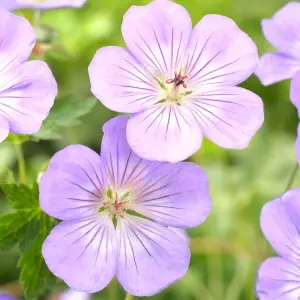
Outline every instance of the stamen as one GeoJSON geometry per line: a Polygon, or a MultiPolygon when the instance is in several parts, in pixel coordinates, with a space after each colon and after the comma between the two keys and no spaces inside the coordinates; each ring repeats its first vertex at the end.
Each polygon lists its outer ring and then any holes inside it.
{"type": "Polygon", "coordinates": [[[184,81],[187,77],[187,75],[181,76],[181,72],[180,71],[178,75],[176,71],[175,73],[175,77],[172,79],[167,79],[166,82],[168,84],[172,84],[172,83],[174,84],[174,88],[179,87],[181,85],[185,88],[187,88],[187,86],[185,82],[184,81]]]}

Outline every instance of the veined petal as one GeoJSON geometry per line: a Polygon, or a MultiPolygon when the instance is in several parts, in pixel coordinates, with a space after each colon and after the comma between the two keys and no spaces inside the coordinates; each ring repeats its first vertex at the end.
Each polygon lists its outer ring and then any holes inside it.
{"type": "Polygon", "coordinates": [[[120,112],[137,112],[145,108],[150,106],[160,100],[159,96],[159,88],[158,84],[129,51],[119,47],[111,47],[103,47],[97,51],[89,67],[89,73],[92,93],[107,107],[112,110],[120,112]]]}
{"type": "Polygon", "coordinates": [[[299,19],[300,11],[300,2],[290,2],[284,6],[284,7],[277,11],[271,19],[264,19],[262,22],[262,26],[263,32],[267,40],[275,47],[280,51],[294,57],[300,58],[300,17],[299,19]]]}
{"type": "Polygon", "coordinates": [[[0,76],[0,115],[6,118],[9,123],[11,133],[12,132],[22,134],[34,134],[40,129],[42,122],[47,116],[57,94],[57,85],[49,67],[43,61],[30,61],[21,64],[7,71],[0,76]]]}
{"type": "Polygon", "coordinates": [[[284,258],[292,261],[298,263],[300,259],[300,234],[299,236],[300,228],[300,189],[291,189],[279,198],[269,202],[262,209],[260,221],[262,231],[269,242],[278,254],[284,258]]]}
{"type": "Polygon", "coordinates": [[[5,140],[9,133],[9,125],[6,119],[2,117],[1,119],[0,117],[0,143],[5,140]]]}
{"type": "Polygon", "coordinates": [[[299,71],[293,78],[291,84],[290,94],[290,98],[292,102],[296,107],[297,108],[299,117],[300,117],[300,68],[299,71]]]}
{"type": "Polygon", "coordinates": [[[34,30],[28,21],[24,18],[13,14],[2,8],[0,8],[0,32],[1,40],[0,63],[0,76],[9,70],[23,62],[29,57],[36,40],[35,34],[34,30]]]}
{"type": "Polygon", "coordinates": [[[200,126],[191,112],[183,106],[181,106],[174,104],[163,103],[154,105],[153,107],[131,116],[127,126],[127,139],[130,146],[139,156],[151,160],[175,162],[186,159],[193,154],[200,148],[202,141],[202,135],[200,126]]]}
{"type": "Polygon", "coordinates": [[[63,221],[53,229],[43,244],[42,253],[46,263],[52,273],[66,282],[74,290],[92,293],[99,291],[106,287],[115,274],[116,270],[117,254],[116,235],[114,226],[110,218],[104,215],[80,221],[63,221]]]}
{"type": "Polygon", "coordinates": [[[54,155],[47,170],[41,178],[40,185],[40,206],[46,213],[56,218],[63,220],[82,219],[88,216],[92,216],[96,214],[100,206],[101,196],[104,191],[106,184],[105,172],[101,163],[99,155],[87,147],[79,145],[71,145],[60,151],[54,155]]]}
{"type": "Polygon", "coordinates": [[[190,238],[186,231],[184,229],[173,227],[167,227],[171,230],[177,234],[181,239],[187,243],[190,243],[190,238]]]}
{"type": "Polygon", "coordinates": [[[107,177],[108,175],[109,184],[116,188],[132,188],[141,178],[145,178],[151,172],[164,164],[159,162],[146,160],[136,155],[129,146],[126,137],[126,129],[129,118],[125,116],[119,116],[106,122],[103,128],[104,135],[103,136],[101,150],[101,157],[105,165],[107,177]]]}
{"type": "Polygon", "coordinates": [[[284,54],[278,53],[267,53],[261,57],[256,69],[255,74],[259,78],[263,85],[268,85],[287,79],[292,78],[300,68],[300,59],[298,60],[284,54]]]}
{"type": "Polygon", "coordinates": [[[154,220],[164,225],[183,228],[196,227],[206,220],[212,205],[209,193],[208,179],[206,173],[200,167],[195,164],[187,162],[172,163],[166,164],[155,170],[150,174],[144,178],[139,180],[136,186],[131,193],[133,198],[130,203],[130,207],[137,212],[154,220]]]}
{"type": "Polygon", "coordinates": [[[282,258],[278,257],[273,257],[266,260],[260,267],[258,274],[256,286],[256,290],[259,300],[269,300],[276,299],[285,300],[300,299],[300,269],[298,265],[282,258]]]}
{"type": "Polygon", "coordinates": [[[119,252],[118,256],[117,277],[120,282],[126,291],[135,296],[150,296],[157,293],[185,275],[189,265],[190,259],[190,253],[187,244],[178,235],[168,228],[148,220],[132,216],[127,216],[119,221],[117,227],[117,237],[119,252]]]}
{"type": "Polygon", "coordinates": [[[184,51],[188,41],[192,28],[192,23],[188,12],[181,6],[169,0],[156,0],[145,6],[132,6],[123,17],[122,32],[125,41],[129,49],[155,77],[164,77],[173,78],[174,71],[178,72],[177,68],[181,66],[181,62],[184,57],[184,51]]]}
{"type": "Polygon", "coordinates": [[[217,144],[225,148],[241,149],[247,147],[252,137],[261,126],[264,120],[263,103],[257,95],[245,89],[238,87],[216,87],[212,89],[205,90],[198,94],[192,94],[189,102],[187,102],[186,106],[198,121],[202,129],[204,135],[217,144]]]}
{"type": "Polygon", "coordinates": [[[186,82],[189,87],[209,84],[230,85],[235,85],[244,81],[253,73],[258,61],[258,55],[256,46],[252,40],[247,34],[240,30],[233,20],[221,15],[206,15],[195,27],[191,35],[187,50],[185,54],[186,60],[186,71],[187,77],[186,82]]]}

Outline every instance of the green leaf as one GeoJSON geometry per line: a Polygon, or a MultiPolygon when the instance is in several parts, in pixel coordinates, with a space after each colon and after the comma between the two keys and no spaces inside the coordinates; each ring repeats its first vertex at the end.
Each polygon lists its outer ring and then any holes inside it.
{"type": "Polygon", "coordinates": [[[45,295],[54,286],[56,282],[56,278],[49,270],[43,258],[41,253],[42,249],[42,245],[45,239],[48,235],[52,228],[56,225],[56,221],[51,218],[42,212],[39,217],[39,228],[37,227],[34,231],[37,237],[34,243],[23,252],[19,261],[18,265],[21,269],[20,280],[24,288],[25,295],[26,299],[31,299],[33,300],[38,298],[38,296],[45,295]]]}
{"type": "Polygon", "coordinates": [[[62,138],[61,131],[64,128],[74,126],[81,124],[80,118],[90,112],[97,102],[96,98],[90,97],[83,99],[78,100],[72,95],[68,94],[64,94],[56,98],[54,105],[51,110],[47,118],[44,122],[39,132],[33,135],[33,139],[38,140],[51,140],[58,139],[62,138]]]}
{"type": "Polygon", "coordinates": [[[34,300],[39,298],[40,296],[44,296],[46,292],[50,290],[55,283],[56,278],[48,269],[43,259],[41,251],[43,242],[54,226],[58,223],[55,219],[48,216],[40,209],[38,197],[39,197],[38,185],[34,184],[32,188],[25,185],[7,184],[0,186],[5,194],[7,199],[11,201],[11,206],[15,211],[9,214],[0,217],[0,249],[6,249],[18,245],[21,252],[19,266],[21,270],[20,279],[24,287],[24,291],[26,299],[34,300]]]}

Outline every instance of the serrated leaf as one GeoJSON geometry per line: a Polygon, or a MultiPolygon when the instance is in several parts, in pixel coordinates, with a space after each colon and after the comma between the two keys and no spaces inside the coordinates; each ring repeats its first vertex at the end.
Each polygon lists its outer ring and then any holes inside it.
{"type": "Polygon", "coordinates": [[[62,128],[74,126],[81,124],[80,118],[92,110],[95,105],[97,101],[94,97],[89,97],[83,100],[77,100],[74,96],[69,94],[60,96],[56,98],[54,105],[51,110],[46,120],[44,121],[40,131],[32,136],[34,140],[49,140],[58,139],[62,138],[61,132],[62,128]]]}
{"type": "Polygon", "coordinates": [[[55,276],[49,271],[42,256],[41,250],[43,242],[52,229],[58,222],[44,213],[40,208],[38,198],[39,194],[38,189],[38,185],[34,184],[32,188],[25,185],[6,184],[1,187],[5,194],[7,199],[11,201],[12,207],[15,211],[12,213],[0,217],[0,249],[6,249],[17,244],[21,252],[21,256],[19,262],[19,266],[21,269],[20,279],[24,287],[24,291],[26,299],[35,300],[51,289],[56,280],[55,276]]]}
{"type": "Polygon", "coordinates": [[[19,261],[18,265],[21,269],[20,280],[24,288],[25,298],[33,300],[38,299],[39,296],[43,295],[49,291],[56,281],[56,277],[50,272],[43,258],[41,253],[42,249],[42,245],[45,239],[51,230],[56,224],[55,220],[43,213],[42,213],[39,220],[40,224],[39,232],[38,233],[38,237],[32,245],[24,251],[19,261]]]}
{"type": "Polygon", "coordinates": [[[5,194],[6,198],[11,201],[12,205],[12,209],[13,208],[17,210],[27,210],[25,211],[31,210],[29,211],[36,210],[40,210],[38,198],[39,194],[38,187],[37,183],[35,183],[32,188],[29,187],[23,184],[18,185],[16,184],[5,184],[1,186],[1,188],[5,194]]]}

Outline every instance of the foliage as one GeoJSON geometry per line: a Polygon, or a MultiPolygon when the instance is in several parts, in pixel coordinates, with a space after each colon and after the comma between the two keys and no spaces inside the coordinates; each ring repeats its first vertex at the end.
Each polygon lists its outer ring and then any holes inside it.
{"type": "MultiPolygon", "coordinates": [[[[199,228],[190,230],[192,257],[190,270],[185,277],[151,299],[160,300],[255,300],[253,289],[257,267],[272,251],[262,234],[259,225],[260,210],[265,202],[279,195],[284,191],[295,162],[294,145],[298,120],[296,111],[289,101],[289,83],[285,81],[265,89],[253,75],[243,86],[261,96],[265,106],[265,124],[252,141],[248,149],[236,151],[223,149],[205,140],[200,151],[190,158],[208,172],[213,203],[213,210],[206,223],[199,228]]],[[[24,147],[27,164],[28,182],[35,181],[41,169],[49,160],[57,150],[71,143],[81,143],[99,150],[101,128],[105,121],[112,116],[111,112],[94,99],[90,98],[90,85],[87,73],[87,67],[98,48],[108,45],[124,45],[120,29],[123,15],[130,6],[146,4],[149,0],[114,0],[108,1],[88,0],[86,5],[81,9],[65,9],[42,12],[42,22],[57,31],[62,52],[58,54],[50,51],[44,55],[58,82],[61,94],[56,100],[55,105],[39,133],[33,136],[39,144],[30,142],[32,137],[10,135],[6,143],[0,144],[0,183],[13,181],[17,176],[16,158],[12,144],[27,142],[24,147]]],[[[36,184],[31,188],[24,186],[16,193],[17,185],[2,185],[11,206],[0,194],[0,219],[0,285],[17,279],[20,274],[28,300],[35,299],[39,285],[44,292],[55,280],[48,271],[40,255],[41,243],[56,221],[44,215],[38,208],[38,193],[36,184]],[[15,252],[16,244],[20,250],[20,254],[15,252]],[[15,267],[18,258],[20,270],[15,267]]],[[[262,34],[260,20],[269,17],[287,1],[275,0],[253,0],[250,5],[248,0],[177,0],[190,12],[194,24],[206,14],[215,13],[225,15],[234,19],[240,27],[254,39],[261,55],[272,48],[262,34]]],[[[96,295],[94,299],[124,299],[124,293],[118,285],[113,285],[113,289],[107,289],[96,295]]],[[[23,11],[26,16],[31,16],[32,11],[23,11]]],[[[299,175],[295,181],[295,185],[300,183],[299,175]]],[[[66,288],[59,283],[56,288],[66,288]]]]}
{"type": "Polygon", "coordinates": [[[24,287],[24,291],[26,299],[38,299],[38,296],[43,294],[55,284],[56,280],[55,276],[49,271],[43,259],[41,251],[42,244],[44,240],[55,225],[58,222],[44,213],[40,208],[38,198],[38,185],[34,184],[32,188],[25,185],[7,184],[1,186],[7,198],[11,203],[11,207],[15,210],[11,213],[0,217],[0,245],[1,249],[5,249],[18,245],[21,253],[18,266],[21,268],[20,280],[24,287]]]}

